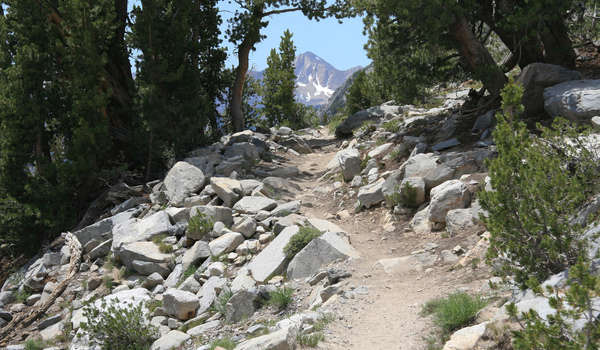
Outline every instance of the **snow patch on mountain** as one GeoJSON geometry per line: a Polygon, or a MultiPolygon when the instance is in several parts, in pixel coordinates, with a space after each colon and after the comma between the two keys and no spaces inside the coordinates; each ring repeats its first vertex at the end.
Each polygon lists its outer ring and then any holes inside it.
{"type": "Polygon", "coordinates": [[[294,62],[295,68],[295,74],[297,75],[296,86],[296,97],[298,102],[313,106],[323,105],[332,96],[336,89],[344,83],[353,73],[363,68],[359,66],[343,71],[337,69],[318,56],[311,52],[306,52],[296,57],[294,62]]]}

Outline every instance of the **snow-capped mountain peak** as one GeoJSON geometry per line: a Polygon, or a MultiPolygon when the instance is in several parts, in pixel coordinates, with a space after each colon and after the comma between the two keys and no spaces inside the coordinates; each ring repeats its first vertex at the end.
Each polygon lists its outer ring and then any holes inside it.
{"type": "Polygon", "coordinates": [[[294,62],[297,79],[296,81],[297,101],[304,104],[314,106],[324,104],[339,86],[340,86],[356,71],[363,68],[359,66],[344,71],[340,71],[324,60],[311,52],[306,52],[296,57],[294,62]]]}

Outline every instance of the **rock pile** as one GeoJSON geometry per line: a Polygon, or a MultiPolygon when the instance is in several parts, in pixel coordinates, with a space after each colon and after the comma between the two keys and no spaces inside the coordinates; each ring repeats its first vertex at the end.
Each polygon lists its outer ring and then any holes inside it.
{"type": "MultiPolygon", "coordinates": [[[[250,131],[225,136],[212,146],[197,149],[172,167],[163,179],[146,184],[153,190],[147,197],[132,197],[117,205],[97,222],[73,233],[81,244],[84,259],[77,274],[47,313],[50,317],[40,320],[13,338],[6,349],[24,349],[23,340],[39,338],[60,343],[70,349],[97,349],[94,342],[81,326],[86,321],[84,304],[89,303],[99,309],[105,302],[116,300],[119,308],[141,305],[146,323],[157,327],[160,336],[151,349],[206,349],[208,341],[228,335],[238,344],[236,349],[296,349],[298,336],[314,333],[313,323],[328,317],[328,306],[369,292],[366,286],[350,287],[340,282],[353,274],[344,266],[362,257],[342,229],[331,222],[302,216],[304,204],[294,196],[302,190],[293,179],[301,175],[297,168],[280,166],[280,154],[297,156],[333,142],[322,137],[317,130],[304,130],[301,134],[283,127],[273,131],[271,137],[250,131]],[[290,288],[294,290],[291,313],[268,325],[259,322],[265,318],[264,304],[276,294],[290,288]],[[291,257],[285,248],[309,228],[323,231],[291,257]],[[123,266],[119,272],[113,268],[115,262],[123,266]],[[201,336],[205,344],[195,344],[201,336]]],[[[396,277],[443,263],[464,265],[485,255],[487,236],[479,215],[484,215],[474,195],[476,189],[487,187],[485,159],[493,156],[495,148],[491,135],[493,112],[480,116],[472,129],[472,136],[480,138],[472,144],[465,144],[456,134],[460,107],[469,92],[462,90],[447,96],[442,107],[430,109],[385,104],[350,116],[335,132],[340,137],[356,136],[351,140],[346,140],[333,157],[320,181],[332,182],[333,191],[320,187],[315,192],[324,198],[345,193],[355,200],[354,211],[386,206],[390,208],[383,230],[393,231],[397,222],[409,221],[404,233],[424,236],[443,229],[451,237],[470,231],[479,242],[465,252],[462,247],[436,252],[437,245],[429,244],[409,255],[379,260],[374,267],[396,277]],[[381,164],[399,161],[398,166],[382,171],[381,164]]],[[[73,257],[67,246],[58,241],[42,255],[35,258],[4,283],[0,292],[0,329],[17,316],[40,307],[64,278],[73,257]]],[[[563,82],[566,87],[553,95],[554,88],[545,89],[546,110],[574,115],[567,94],[575,88],[563,82]]],[[[484,332],[487,322],[454,334],[446,348],[461,349],[473,348],[455,344],[476,343],[484,332]]],[[[522,81],[537,81],[540,74],[552,74],[554,67],[537,66],[523,72],[536,77],[521,77],[522,81]]],[[[548,307],[529,294],[517,300],[521,306],[536,308],[540,313],[548,307]]],[[[579,78],[559,70],[556,79],[556,83],[579,78]]],[[[539,97],[547,86],[531,83],[531,91],[539,97]]],[[[583,113],[579,120],[589,120],[591,115],[583,113]]],[[[502,320],[504,314],[500,311],[494,318],[502,320]]],[[[272,305],[275,313],[284,314],[272,305]]],[[[338,215],[353,215],[346,211],[338,215]]]]}

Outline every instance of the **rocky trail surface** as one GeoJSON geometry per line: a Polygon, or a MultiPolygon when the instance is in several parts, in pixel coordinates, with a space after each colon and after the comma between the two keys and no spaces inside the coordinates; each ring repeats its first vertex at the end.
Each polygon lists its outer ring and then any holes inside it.
{"type": "MultiPolygon", "coordinates": [[[[462,113],[469,89],[459,89],[442,94],[443,105],[431,109],[384,104],[350,115],[330,136],[324,128],[293,131],[285,127],[270,130],[270,135],[249,131],[224,136],[216,143],[190,151],[187,158],[175,163],[163,179],[132,187],[122,183],[112,185],[91,207],[78,228],[53,242],[18,270],[0,273],[5,280],[0,291],[0,346],[8,350],[41,349],[98,350],[103,338],[82,326],[95,321],[86,317],[86,310],[96,310],[99,318],[132,307],[140,307],[139,324],[110,329],[111,334],[132,329],[134,333],[123,337],[127,342],[136,340],[143,331],[157,330],[141,348],[156,350],[211,350],[217,341],[228,340],[227,348],[238,350],[295,350],[320,338],[319,349],[430,349],[433,341],[443,350],[511,349],[508,329],[513,325],[501,307],[509,298],[521,310],[533,309],[546,315],[551,313],[547,299],[529,292],[516,293],[509,279],[501,280],[483,261],[489,242],[480,215],[487,215],[477,201],[478,191],[491,190],[485,159],[493,158],[497,148],[492,137],[494,111],[467,105],[468,116],[462,113]],[[487,305],[469,325],[442,339],[432,317],[421,314],[424,304],[458,291],[487,300],[487,305]],[[103,303],[116,303],[115,309],[105,309],[103,303]],[[290,254],[289,245],[299,249],[290,254]],[[284,298],[291,291],[291,300],[284,298]]],[[[572,120],[588,121],[597,111],[581,113],[581,108],[560,101],[575,101],[579,90],[569,91],[570,81],[582,76],[551,65],[533,65],[517,79],[526,87],[525,111],[538,111],[549,83],[566,86],[553,106],[572,120]]],[[[549,278],[549,285],[565,286],[565,273],[549,278]]],[[[600,209],[600,198],[581,214],[587,217],[600,209]]],[[[593,117],[590,123],[600,129],[600,117],[593,117]]],[[[599,81],[580,81],[593,89],[599,81]]]]}
{"type": "Polygon", "coordinates": [[[303,204],[302,211],[306,217],[329,220],[345,230],[352,244],[361,253],[361,257],[343,265],[352,271],[352,276],[344,281],[350,290],[364,285],[363,293],[354,293],[354,299],[341,300],[331,308],[338,318],[329,325],[325,341],[318,346],[323,349],[425,349],[426,343],[425,338],[432,336],[435,327],[429,317],[420,315],[422,304],[458,290],[479,294],[491,276],[490,268],[479,262],[464,267],[454,268],[456,261],[449,263],[440,261],[427,268],[408,268],[404,271],[388,273],[374,267],[379,260],[408,256],[412,253],[424,250],[428,244],[437,246],[433,251],[451,250],[458,245],[466,249],[472,248],[478,240],[477,232],[470,231],[453,238],[445,237],[445,230],[421,236],[404,230],[409,225],[407,220],[396,222],[386,227],[385,216],[392,208],[385,205],[355,213],[353,208],[357,190],[347,189],[345,185],[336,190],[332,179],[327,180],[321,177],[327,172],[327,165],[336,154],[337,148],[330,147],[323,151],[290,157],[284,161],[285,165],[298,167],[301,175],[295,179],[302,189],[294,193],[294,199],[300,199],[303,204]]]}

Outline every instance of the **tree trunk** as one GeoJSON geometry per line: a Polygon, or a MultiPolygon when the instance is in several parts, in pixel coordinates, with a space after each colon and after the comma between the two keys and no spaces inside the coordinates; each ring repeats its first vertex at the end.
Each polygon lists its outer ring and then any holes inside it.
{"type": "Polygon", "coordinates": [[[543,50],[543,46],[539,36],[530,34],[523,30],[518,30],[514,29],[510,30],[498,24],[504,20],[504,16],[496,11],[494,7],[486,1],[479,1],[482,9],[480,19],[485,22],[511,52],[513,56],[512,60],[516,60],[516,62],[522,69],[529,64],[536,62],[544,62],[543,50]]]}
{"type": "Polygon", "coordinates": [[[233,130],[234,133],[239,132],[244,130],[244,119],[242,111],[242,97],[244,84],[249,66],[249,54],[254,44],[249,38],[245,38],[238,48],[238,65],[235,80],[232,88],[231,109],[231,118],[233,130]]]}
{"type": "Polygon", "coordinates": [[[575,64],[576,54],[573,48],[572,42],[569,37],[567,29],[564,22],[561,18],[555,18],[557,19],[544,20],[548,30],[540,32],[540,36],[544,45],[544,53],[547,63],[550,63],[563,66],[567,68],[574,68],[575,64]]]}
{"type": "Polygon", "coordinates": [[[126,136],[129,128],[133,122],[132,115],[134,91],[135,91],[130,63],[125,42],[125,31],[128,15],[127,8],[128,0],[115,0],[115,4],[117,28],[109,45],[108,54],[108,62],[105,67],[107,84],[113,91],[108,109],[108,115],[110,119],[110,125],[111,135],[114,139],[125,143],[126,144],[130,143],[126,136]]]}
{"type": "Polygon", "coordinates": [[[477,38],[473,32],[464,16],[459,16],[452,26],[453,34],[459,46],[459,51],[465,58],[475,73],[484,71],[480,78],[488,90],[493,95],[499,95],[502,88],[509,80],[498,66],[487,49],[477,38]]]}
{"type": "Polygon", "coordinates": [[[266,5],[263,3],[255,3],[252,9],[252,16],[256,19],[251,22],[244,35],[244,39],[238,47],[238,65],[235,80],[232,88],[230,105],[231,113],[231,120],[233,132],[239,132],[244,130],[244,118],[242,110],[242,100],[244,84],[249,66],[249,52],[253,49],[255,44],[261,40],[260,29],[266,24],[261,21],[265,15],[264,10],[266,5]]]}

